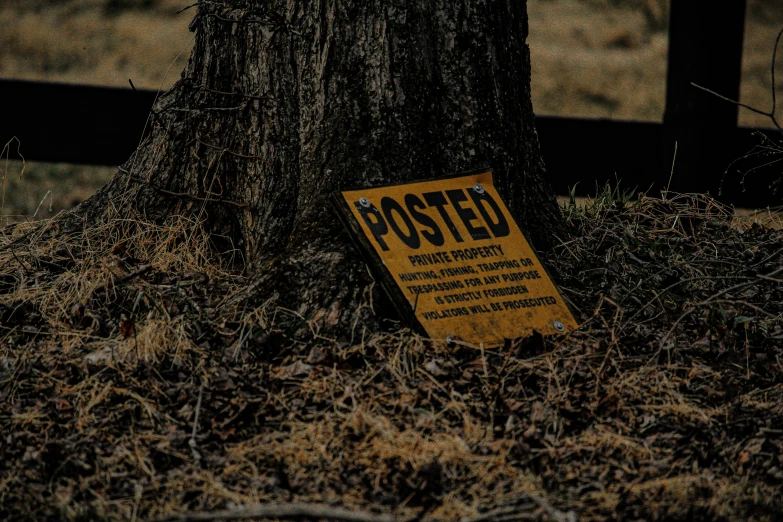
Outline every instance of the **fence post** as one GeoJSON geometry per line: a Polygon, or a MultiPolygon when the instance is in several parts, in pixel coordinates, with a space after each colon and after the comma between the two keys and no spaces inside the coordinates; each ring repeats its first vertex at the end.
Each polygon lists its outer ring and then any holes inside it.
{"type": "Polygon", "coordinates": [[[725,169],[736,156],[736,145],[732,146],[737,127],[738,107],[690,85],[696,83],[733,100],[739,100],[746,0],[726,0],[719,2],[708,0],[671,0],[666,106],[664,118],[665,132],[664,150],[671,161],[677,142],[677,152],[671,189],[680,192],[708,192],[717,197],[725,169]]]}

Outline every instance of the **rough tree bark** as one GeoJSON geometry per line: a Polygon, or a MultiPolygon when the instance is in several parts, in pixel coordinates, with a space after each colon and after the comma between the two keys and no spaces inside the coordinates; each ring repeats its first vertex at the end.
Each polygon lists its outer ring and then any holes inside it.
{"type": "Polygon", "coordinates": [[[520,0],[429,0],[423,3],[394,0],[221,0],[199,2],[192,26],[197,42],[180,81],[155,104],[151,134],[110,183],[76,212],[90,222],[105,220],[110,207],[113,213],[132,211],[159,222],[176,213],[200,216],[222,250],[237,249],[254,277],[253,291],[269,294],[275,291],[307,316],[325,308],[334,326],[348,319],[369,280],[366,270],[330,207],[329,195],[343,186],[361,186],[434,177],[487,166],[494,168],[498,189],[532,242],[541,249],[564,230],[540,155],[531,102],[526,4],[520,0]]]}

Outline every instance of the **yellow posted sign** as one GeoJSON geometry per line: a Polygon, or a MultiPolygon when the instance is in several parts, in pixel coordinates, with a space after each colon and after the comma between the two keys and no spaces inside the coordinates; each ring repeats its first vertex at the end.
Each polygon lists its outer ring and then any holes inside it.
{"type": "MultiPolygon", "coordinates": [[[[562,333],[576,328],[575,320],[495,189],[491,172],[400,185],[344,191],[340,194],[349,210],[346,220],[353,230],[359,229],[361,243],[378,257],[417,319],[431,338],[441,340],[457,339],[478,346],[481,342],[486,346],[501,344],[504,340],[528,336],[535,330],[544,335],[562,333]]],[[[400,292],[388,285],[387,289],[400,300],[400,292]]]]}

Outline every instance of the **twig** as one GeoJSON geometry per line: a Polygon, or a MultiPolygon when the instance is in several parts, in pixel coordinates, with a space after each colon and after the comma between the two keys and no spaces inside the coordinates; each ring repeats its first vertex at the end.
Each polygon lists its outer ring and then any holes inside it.
{"type": "Polygon", "coordinates": [[[198,424],[203,395],[204,387],[203,382],[200,388],[196,406],[193,425],[192,430],[191,437],[188,442],[189,447],[190,447],[193,454],[194,459],[197,463],[201,460],[201,456],[197,449],[197,442],[196,440],[198,424]]]}
{"type": "Polygon", "coordinates": [[[221,91],[209,88],[204,85],[199,85],[198,87],[203,90],[211,93],[229,96],[239,96],[250,99],[257,100],[273,101],[276,99],[270,96],[252,95],[245,94],[240,92],[233,92],[221,91]]]}
{"type": "Polygon", "coordinates": [[[254,159],[259,160],[265,163],[270,166],[273,166],[265,157],[256,155],[247,155],[235,152],[223,147],[218,146],[205,142],[199,138],[195,138],[196,142],[202,145],[212,149],[227,153],[233,156],[245,159],[254,159]]]}
{"type": "Polygon", "coordinates": [[[110,284],[114,285],[124,283],[143,274],[147,272],[152,268],[151,265],[140,265],[136,270],[125,275],[117,278],[110,282],[99,286],[94,289],[92,293],[94,294],[98,292],[107,288],[110,284]]]}
{"type": "Polygon", "coordinates": [[[143,491],[143,487],[140,483],[136,483],[134,488],[135,492],[135,496],[134,505],[131,518],[131,522],[137,522],[138,518],[138,512],[141,499],[143,491]]]}
{"type": "Polygon", "coordinates": [[[519,515],[522,511],[523,506],[506,506],[494,509],[473,517],[464,518],[459,521],[462,522],[488,522],[497,520],[500,518],[504,518],[510,515],[519,515]]]}
{"type": "MultiPolygon", "coordinates": [[[[497,381],[493,391],[489,396],[489,400],[488,402],[494,414],[494,405],[501,388],[504,383],[503,375],[508,364],[511,358],[511,355],[514,349],[519,347],[522,341],[520,340],[509,342],[509,347],[506,353],[503,364],[497,374],[497,381]]],[[[482,357],[483,355],[483,347],[482,349],[482,357]]]]}
{"type": "MultiPolygon", "coordinates": [[[[473,517],[462,518],[459,522],[492,522],[500,520],[512,520],[519,516],[532,511],[530,502],[528,504],[505,506],[494,509],[473,517]]],[[[527,497],[556,522],[577,522],[576,514],[572,511],[564,512],[552,506],[550,502],[541,496],[536,494],[528,494],[527,497]]]]}
{"type": "Polygon", "coordinates": [[[186,112],[190,113],[204,111],[208,111],[225,112],[243,110],[247,107],[247,102],[243,102],[242,104],[234,107],[210,107],[188,108],[179,108],[175,107],[164,109],[165,110],[176,112],[186,112]]]}
{"type": "Polygon", "coordinates": [[[662,194],[665,194],[663,198],[664,202],[667,198],[673,177],[675,166],[676,159],[678,148],[678,143],[679,142],[675,141],[674,155],[673,157],[669,180],[667,184],[666,191],[662,194]]]}
{"type": "Polygon", "coordinates": [[[32,271],[32,267],[30,267],[17,257],[15,249],[11,249],[11,252],[13,257],[22,268],[28,271],[32,271]]]}
{"type": "MultiPolygon", "coordinates": [[[[763,116],[769,117],[773,117],[772,113],[761,110],[722,95],[712,90],[698,84],[691,82],[690,84],[695,87],[715,96],[722,100],[729,102],[763,116]]],[[[781,128],[778,126],[779,130],[781,128]]]]}
{"type": "Polygon", "coordinates": [[[577,522],[577,517],[575,512],[571,511],[565,512],[557,509],[546,499],[537,494],[534,493],[529,496],[553,519],[557,522],[577,522]]]}
{"type": "Polygon", "coordinates": [[[780,41],[783,34],[783,29],[781,29],[777,35],[772,57],[771,64],[771,84],[772,104],[772,108],[771,112],[773,115],[773,121],[780,130],[780,128],[774,119],[774,113],[776,109],[776,80],[775,75],[776,57],[780,41]]]}
{"type": "MultiPolygon", "coordinates": [[[[762,308],[758,306],[743,300],[722,299],[718,299],[710,302],[710,304],[717,304],[721,303],[728,304],[736,304],[744,306],[753,309],[761,314],[773,319],[777,319],[779,316],[766,311],[762,308]]],[[[698,303],[701,305],[702,303],[698,303]]]]}
{"type": "Polygon", "coordinates": [[[223,17],[214,13],[204,13],[203,16],[213,17],[223,22],[239,24],[245,23],[250,24],[252,23],[264,25],[272,27],[279,27],[301,37],[301,32],[292,28],[289,24],[282,21],[275,21],[256,18],[246,18],[234,19],[223,17]]]}
{"type": "Polygon", "coordinates": [[[117,279],[114,283],[124,283],[147,272],[152,268],[151,265],[140,265],[136,270],[128,274],[117,279]]]}
{"type": "Polygon", "coordinates": [[[747,283],[741,283],[725,289],[715,294],[703,302],[705,303],[710,302],[724,295],[729,292],[740,289],[753,284],[765,278],[769,278],[779,274],[779,273],[783,272],[783,267],[773,271],[768,274],[757,274],[755,280],[746,282],[747,283]]]}
{"type": "MultiPolygon", "coordinates": [[[[597,375],[599,376],[603,373],[604,369],[615,346],[618,346],[617,336],[615,332],[615,328],[620,318],[622,311],[620,306],[611,299],[604,296],[602,296],[603,301],[613,305],[616,309],[613,321],[614,325],[611,329],[603,316],[599,316],[604,324],[608,333],[610,334],[611,339],[602,363],[598,370],[597,375]]],[[[600,389],[596,386],[596,395],[600,389]]]]}
{"type": "Polygon", "coordinates": [[[359,511],[355,511],[339,507],[322,504],[300,503],[285,503],[283,504],[261,504],[245,506],[241,509],[210,512],[188,512],[156,519],[156,522],[173,521],[191,521],[195,522],[221,520],[245,519],[250,518],[277,518],[281,519],[302,518],[336,520],[347,522],[397,522],[396,518],[390,515],[359,511]]]}
{"type": "Polygon", "coordinates": [[[776,318],[776,316],[749,302],[742,300],[736,300],[718,299],[728,293],[757,283],[763,280],[767,280],[783,271],[783,267],[766,275],[758,274],[754,280],[738,284],[722,290],[703,301],[694,304],[677,319],[665,335],[661,339],[659,348],[647,364],[649,364],[660,355],[667,340],[678,325],[687,317],[700,307],[711,304],[722,303],[732,303],[748,307],[772,318],[776,318]]]}
{"type": "Polygon", "coordinates": [[[224,17],[214,13],[204,13],[203,16],[207,16],[212,17],[224,22],[240,24],[241,23],[255,23],[270,26],[280,26],[283,24],[269,20],[265,20],[257,18],[249,18],[233,19],[224,17]]]}
{"type": "Polygon", "coordinates": [[[199,5],[199,4],[197,1],[196,3],[189,5],[175,12],[175,14],[180,14],[183,12],[199,5]]]}
{"type": "Polygon", "coordinates": [[[783,28],[777,34],[771,62],[771,89],[772,107],[769,112],[763,111],[729,98],[707,88],[691,82],[691,85],[695,87],[711,94],[725,101],[729,102],[758,114],[768,117],[772,122],[779,132],[783,134],[783,130],[776,119],[775,112],[777,107],[776,90],[776,73],[775,66],[777,53],[780,41],[783,36],[783,28]]]}
{"type": "MultiPolygon", "coordinates": [[[[675,287],[682,284],[696,281],[719,280],[730,280],[743,279],[748,281],[729,288],[723,293],[754,284],[758,280],[748,276],[700,276],[680,280],[666,287],[658,292],[653,299],[649,301],[637,310],[626,322],[627,325],[633,324],[633,320],[641,313],[652,305],[656,300],[663,306],[662,296],[675,287]]],[[[623,326],[620,331],[621,333],[625,330],[623,326]]],[[[760,274],[756,277],[764,279],[760,274]]],[[[631,294],[629,293],[622,302],[631,294]]],[[[775,275],[774,273],[769,275],[775,275]]]]}
{"type": "Polygon", "coordinates": [[[763,275],[762,275],[757,276],[761,279],[770,281],[778,283],[783,283],[783,280],[763,275]]]}
{"type": "Polygon", "coordinates": [[[50,226],[53,221],[49,221],[44,225],[38,227],[31,231],[26,233],[4,245],[0,246],[0,252],[7,250],[12,248],[18,244],[23,242],[28,239],[36,233],[39,232],[44,233],[50,226]]]}
{"type": "MultiPolygon", "coordinates": [[[[234,206],[240,208],[249,208],[251,205],[244,203],[240,203],[230,200],[219,198],[206,198],[187,193],[170,191],[162,188],[154,184],[137,177],[129,175],[129,179],[138,183],[144,184],[164,195],[192,200],[200,202],[212,203],[216,203],[234,206]]],[[[130,173],[122,167],[117,167],[120,171],[126,174],[130,173]]]]}

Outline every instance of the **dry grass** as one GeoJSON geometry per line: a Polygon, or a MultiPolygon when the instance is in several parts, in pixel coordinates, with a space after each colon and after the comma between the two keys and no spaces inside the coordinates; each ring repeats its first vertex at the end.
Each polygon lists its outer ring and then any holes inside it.
{"type": "MultiPolygon", "coordinates": [[[[655,120],[662,119],[665,90],[668,2],[664,0],[529,0],[528,5],[530,16],[534,106],[539,113],[655,120]]],[[[170,87],[177,78],[189,51],[192,37],[187,28],[192,13],[173,14],[189,3],[181,0],[155,0],[140,2],[113,0],[68,0],[56,3],[39,0],[12,0],[0,6],[0,23],[5,28],[0,37],[0,77],[126,86],[130,77],[138,87],[154,89],[170,87]]],[[[743,66],[742,102],[767,109],[770,102],[769,62],[775,35],[783,23],[783,9],[773,0],[750,0],[743,66]]],[[[768,126],[769,121],[744,111],[741,116],[741,124],[768,126]]]]}
{"type": "Polygon", "coordinates": [[[433,342],[408,331],[365,331],[357,342],[330,341],[303,327],[307,322],[277,302],[228,299],[247,282],[223,268],[196,223],[177,220],[162,227],[124,219],[78,233],[46,237],[46,222],[7,228],[0,245],[0,450],[0,516],[17,519],[130,519],[135,509],[141,519],[188,510],[212,510],[258,502],[311,501],[374,509],[426,520],[460,520],[502,505],[514,519],[554,520],[553,514],[573,511],[582,520],[775,520],[783,474],[783,364],[780,344],[783,307],[783,235],[758,225],[735,227],[731,211],[706,198],[670,195],[670,200],[632,199],[614,191],[564,210],[575,235],[546,256],[582,326],[569,337],[511,343],[503,349],[482,352],[433,342]]]}
{"type": "MultiPolygon", "coordinates": [[[[529,0],[533,104],[537,113],[592,117],[607,117],[637,120],[661,121],[664,109],[668,43],[666,16],[668,5],[667,0],[529,0]]],[[[741,102],[768,111],[771,104],[770,61],[776,34],[783,25],[783,6],[774,0],[749,0],[746,25],[742,70],[741,102]]],[[[740,125],[770,127],[768,118],[740,109],[740,125]]],[[[779,78],[778,90],[783,86],[783,79],[779,78]]]]}
{"type": "Polygon", "coordinates": [[[12,0],[0,6],[0,24],[4,29],[0,34],[0,76],[7,78],[107,85],[127,87],[129,77],[138,88],[154,89],[170,87],[177,80],[190,51],[193,36],[187,29],[191,16],[187,12],[176,16],[175,11],[189,4],[178,0],[130,1],[106,0],[68,0],[61,2],[29,0],[12,0]]]}
{"type": "MultiPolygon", "coordinates": [[[[754,224],[779,230],[783,229],[783,209],[779,208],[772,208],[753,210],[755,209],[733,208],[731,209],[725,209],[732,215],[731,226],[740,230],[744,229],[754,224]]],[[[575,197],[573,203],[576,206],[583,207],[594,204],[596,199],[580,197],[575,197]]],[[[558,197],[558,203],[562,206],[568,206],[570,203],[570,198],[566,197],[558,197]]]]}
{"type": "Polygon", "coordinates": [[[746,226],[754,224],[777,229],[783,229],[783,209],[779,208],[769,208],[767,209],[754,210],[742,209],[736,209],[734,216],[734,222],[736,226],[746,226]]]}
{"type": "Polygon", "coordinates": [[[591,117],[609,117],[625,119],[662,121],[665,98],[666,56],[668,45],[665,25],[652,23],[640,5],[662,5],[665,14],[666,3],[653,0],[642,2],[619,2],[564,0],[550,1],[528,1],[530,30],[529,43],[531,49],[533,105],[536,113],[591,117]]]}
{"type": "Polygon", "coordinates": [[[86,199],[108,182],[116,171],[115,167],[108,167],[32,162],[22,162],[12,150],[7,150],[0,157],[0,226],[5,226],[11,223],[23,221],[49,219],[63,210],[70,209],[86,199]]]}

